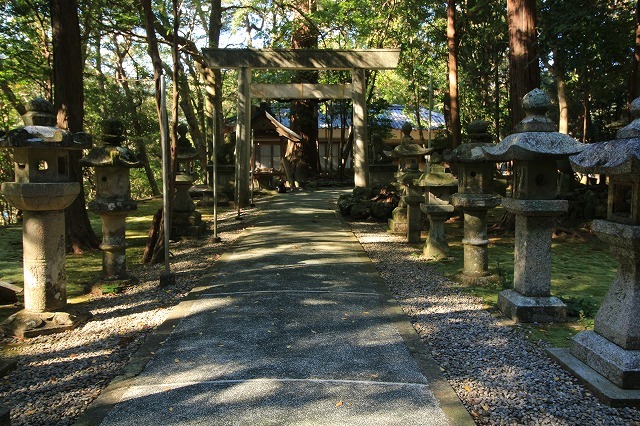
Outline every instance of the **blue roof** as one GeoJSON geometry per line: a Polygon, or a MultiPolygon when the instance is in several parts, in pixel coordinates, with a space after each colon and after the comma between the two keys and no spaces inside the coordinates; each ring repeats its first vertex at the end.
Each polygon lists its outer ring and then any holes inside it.
{"type": "MultiPolygon", "coordinates": [[[[409,110],[405,110],[405,106],[394,104],[387,109],[376,115],[384,121],[388,121],[392,129],[400,130],[405,122],[411,122],[415,130],[417,127],[415,113],[409,110]]],[[[272,115],[281,123],[286,127],[290,127],[290,111],[289,107],[276,108],[272,107],[272,115]]],[[[431,129],[438,129],[445,126],[445,120],[443,114],[436,112],[431,112],[431,129]]],[[[429,121],[429,109],[420,107],[420,117],[422,128],[427,130],[429,121]]],[[[318,128],[328,128],[329,118],[326,114],[320,113],[318,117],[318,128]]],[[[342,128],[341,123],[340,116],[334,116],[333,123],[333,128],[342,128]]],[[[346,119],[345,127],[349,127],[353,118],[349,114],[346,119]]]]}

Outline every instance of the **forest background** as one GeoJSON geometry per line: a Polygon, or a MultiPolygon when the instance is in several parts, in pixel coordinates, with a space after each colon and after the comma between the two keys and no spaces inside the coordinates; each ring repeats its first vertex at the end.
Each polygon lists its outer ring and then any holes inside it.
{"type": "MultiPolygon", "coordinates": [[[[586,143],[612,139],[616,130],[629,121],[629,101],[638,94],[637,51],[638,3],[624,0],[539,0],[450,0],[446,1],[419,0],[235,0],[14,0],[0,4],[0,132],[19,126],[28,100],[40,96],[55,104],[61,89],[80,101],[83,117],[73,130],[99,135],[102,118],[115,117],[124,120],[131,148],[140,154],[146,168],[132,171],[132,192],[135,199],[159,194],[160,151],[156,85],[160,73],[167,75],[174,144],[176,139],[175,124],[186,121],[199,156],[196,167],[203,182],[214,130],[220,142],[225,121],[235,117],[237,76],[236,70],[207,71],[200,49],[207,47],[312,48],[401,48],[400,64],[394,72],[371,72],[367,77],[367,102],[372,113],[389,104],[404,104],[409,116],[427,104],[432,81],[435,110],[445,113],[449,145],[459,145],[462,124],[478,119],[488,120],[496,142],[508,134],[521,114],[513,102],[514,66],[510,59],[517,38],[532,50],[528,64],[536,67],[540,85],[555,101],[551,119],[560,123],[560,130],[586,143]],[[533,34],[513,31],[514,10],[534,23],[533,34]],[[65,36],[80,42],[77,47],[56,43],[60,28],[73,29],[65,36]],[[79,69],[80,83],[63,86],[66,70],[79,69]]],[[[319,108],[326,114],[347,114],[350,106],[344,101],[292,102],[292,128],[311,142],[299,156],[313,172],[331,174],[334,170],[324,170],[313,149],[313,133],[301,117],[319,108]]],[[[350,72],[297,73],[254,72],[254,82],[274,83],[293,82],[348,83],[350,72]]],[[[9,151],[0,149],[0,181],[13,181],[13,164],[9,151]]],[[[0,225],[15,221],[14,211],[0,195],[0,225]]],[[[75,252],[98,246],[95,238],[83,236],[74,245],[75,252]]],[[[85,192],[91,197],[92,172],[84,169],[85,192]]]]}

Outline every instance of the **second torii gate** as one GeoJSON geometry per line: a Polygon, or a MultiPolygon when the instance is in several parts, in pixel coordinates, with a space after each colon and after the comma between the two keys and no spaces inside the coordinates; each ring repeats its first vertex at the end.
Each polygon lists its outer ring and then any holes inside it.
{"type": "Polygon", "coordinates": [[[365,70],[384,70],[395,69],[398,64],[400,49],[350,50],[320,50],[310,49],[288,50],[226,49],[203,49],[203,55],[207,63],[207,67],[213,69],[239,69],[238,80],[238,106],[236,136],[237,195],[240,206],[245,207],[249,204],[251,99],[256,98],[320,99],[324,98],[353,99],[354,153],[353,157],[355,187],[368,187],[370,183],[368,168],[366,114],[366,91],[365,70]],[[351,70],[353,83],[340,85],[314,84],[251,84],[252,69],[297,70],[351,70]]]}

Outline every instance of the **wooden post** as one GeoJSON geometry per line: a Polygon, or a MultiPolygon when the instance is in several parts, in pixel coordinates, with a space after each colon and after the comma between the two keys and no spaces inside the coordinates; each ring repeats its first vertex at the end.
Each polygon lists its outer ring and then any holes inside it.
{"type": "Polygon", "coordinates": [[[236,133],[236,159],[237,177],[236,186],[237,202],[240,207],[246,207],[250,204],[249,195],[249,178],[250,158],[249,154],[251,139],[251,100],[250,96],[251,68],[240,68],[238,76],[238,111],[236,133]]]}
{"type": "Polygon", "coordinates": [[[353,124],[354,134],[353,157],[354,181],[356,187],[369,187],[368,147],[367,134],[366,103],[366,82],[364,69],[355,69],[352,71],[353,101],[353,124]]]}

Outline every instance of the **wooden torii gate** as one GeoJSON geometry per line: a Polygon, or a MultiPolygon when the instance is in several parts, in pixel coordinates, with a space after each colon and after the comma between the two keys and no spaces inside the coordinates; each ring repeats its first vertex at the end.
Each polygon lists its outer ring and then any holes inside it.
{"type": "Polygon", "coordinates": [[[249,197],[251,126],[251,98],[331,99],[352,99],[353,103],[354,153],[353,158],[355,187],[368,187],[370,183],[368,165],[366,115],[366,91],[365,70],[384,70],[395,69],[398,64],[400,49],[350,50],[318,50],[314,49],[286,50],[262,50],[248,49],[203,49],[202,52],[209,69],[239,69],[238,80],[238,105],[236,135],[237,200],[242,208],[249,205],[249,197]],[[251,84],[252,69],[295,70],[350,70],[352,74],[352,83],[339,85],[317,84],[251,84]]]}

